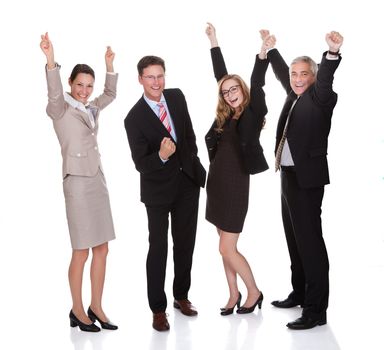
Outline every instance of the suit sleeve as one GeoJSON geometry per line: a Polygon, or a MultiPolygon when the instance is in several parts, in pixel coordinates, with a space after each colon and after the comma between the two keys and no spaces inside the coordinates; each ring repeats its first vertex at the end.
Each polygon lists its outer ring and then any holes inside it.
{"type": "Polygon", "coordinates": [[[108,105],[116,98],[117,84],[118,74],[106,74],[104,89],[103,93],[92,101],[92,103],[101,109],[105,108],[108,105]]]}
{"type": "Polygon", "coordinates": [[[145,174],[153,172],[159,170],[168,164],[166,162],[164,165],[160,158],[157,150],[153,150],[132,115],[128,114],[128,115],[124,122],[125,128],[127,135],[133,161],[134,161],[135,167],[140,173],[145,174]]]}
{"type": "Polygon", "coordinates": [[[256,112],[259,118],[259,128],[261,129],[264,121],[264,117],[268,111],[265,99],[265,94],[263,88],[265,84],[265,76],[268,66],[269,62],[267,59],[263,60],[259,59],[257,54],[254,67],[251,77],[251,91],[250,89],[251,97],[250,95],[251,101],[251,107],[254,112],[256,112]]]}
{"type": "Polygon", "coordinates": [[[340,63],[341,57],[336,60],[330,60],[326,59],[327,51],[323,55],[321,63],[318,71],[314,89],[315,97],[319,105],[333,105],[336,101],[336,94],[333,90],[333,85],[334,75],[335,71],[340,63]]]}
{"type": "Polygon", "coordinates": [[[216,47],[211,49],[211,56],[214,73],[216,80],[219,81],[226,75],[228,74],[223,56],[220,47],[216,47]]]}
{"type": "Polygon", "coordinates": [[[273,71],[276,77],[280,82],[285,90],[287,94],[289,94],[291,90],[290,84],[289,69],[289,68],[277,49],[273,49],[268,52],[268,58],[271,63],[273,71]]]}
{"type": "Polygon", "coordinates": [[[57,119],[61,118],[64,114],[66,109],[66,105],[63,94],[63,89],[60,76],[60,69],[61,68],[57,67],[51,70],[46,70],[46,74],[48,93],[48,103],[46,109],[47,115],[53,119],[57,119]]]}
{"type": "Polygon", "coordinates": [[[217,148],[218,136],[216,132],[215,131],[216,125],[216,121],[214,121],[211,127],[205,136],[205,141],[208,153],[209,160],[211,163],[215,156],[217,148]]]}

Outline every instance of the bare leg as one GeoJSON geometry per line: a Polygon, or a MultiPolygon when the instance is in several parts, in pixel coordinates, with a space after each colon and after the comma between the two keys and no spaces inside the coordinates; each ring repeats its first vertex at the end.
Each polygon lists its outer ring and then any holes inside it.
{"type": "Polygon", "coordinates": [[[106,261],[108,253],[108,242],[92,248],[93,254],[91,265],[90,273],[91,281],[91,304],[90,306],[92,310],[102,321],[107,322],[108,320],[102,308],[102,297],[104,285],[106,270],[106,261]]]}
{"type": "MultiPolygon", "coordinates": [[[[246,286],[248,295],[243,307],[251,307],[256,301],[260,295],[260,291],[257,287],[252,271],[246,259],[237,249],[237,242],[240,234],[231,233],[220,230],[220,240],[219,249],[224,261],[224,267],[227,273],[228,269],[231,278],[233,279],[233,274],[239,274],[245,285],[246,286]]],[[[236,298],[232,300],[232,291],[230,300],[232,307],[237,300],[238,292],[235,294],[236,298]]],[[[231,283],[227,276],[228,284],[231,283]]],[[[232,288],[235,288],[232,281],[232,288]]]]}
{"type": "Polygon", "coordinates": [[[89,254],[89,249],[83,249],[81,250],[73,250],[70,264],[68,274],[69,281],[72,298],[73,305],[72,310],[76,317],[82,322],[86,324],[91,324],[92,322],[88,317],[85,312],[82,300],[82,285],[84,266],[89,254]]]}
{"type": "MultiPolygon", "coordinates": [[[[224,269],[227,280],[228,285],[230,294],[230,297],[225,307],[225,308],[229,308],[236,304],[236,302],[238,298],[239,292],[237,282],[237,276],[236,272],[226,260],[222,257],[224,269]]],[[[220,238],[220,236],[222,231],[221,230],[217,228],[218,233],[220,238]]],[[[221,243],[221,238],[220,241],[221,243]]],[[[220,250],[220,245],[219,248],[220,250]]]]}

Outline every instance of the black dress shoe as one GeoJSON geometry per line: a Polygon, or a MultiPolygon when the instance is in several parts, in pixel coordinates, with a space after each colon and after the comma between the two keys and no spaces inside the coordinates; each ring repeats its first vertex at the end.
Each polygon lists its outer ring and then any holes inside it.
{"type": "Polygon", "coordinates": [[[254,310],[256,306],[258,306],[260,310],[262,305],[263,299],[263,294],[261,291],[260,294],[254,305],[250,306],[252,307],[247,307],[241,306],[243,307],[238,308],[236,312],[239,314],[243,314],[252,313],[254,310]]]}
{"type": "Polygon", "coordinates": [[[240,306],[241,301],[242,297],[241,293],[239,292],[238,298],[235,305],[233,307],[227,308],[223,308],[219,309],[221,310],[220,314],[223,316],[227,316],[228,315],[233,314],[234,307],[237,306],[238,309],[240,306]]]}
{"type": "Polygon", "coordinates": [[[69,314],[70,322],[70,326],[73,327],[79,326],[80,330],[88,332],[99,332],[100,330],[100,328],[93,323],[89,324],[86,324],[80,321],[74,314],[72,310],[71,310],[69,314]]]}
{"type": "Polygon", "coordinates": [[[298,306],[301,306],[302,308],[302,303],[298,302],[294,300],[289,297],[284,300],[280,301],[276,300],[277,301],[272,301],[271,304],[276,307],[281,308],[290,308],[298,306]]]}
{"type": "Polygon", "coordinates": [[[327,324],[326,323],[326,319],[325,317],[321,319],[313,319],[309,317],[305,316],[303,316],[292,322],[289,322],[286,326],[291,329],[296,330],[304,330],[314,328],[315,326],[319,326],[327,324]]]}
{"type": "Polygon", "coordinates": [[[119,326],[115,325],[108,320],[107,322],[102,321],[92,310],[89,306],[87,313],[89,318],[94,322],[97,320],[103,329],[113,330],[117,330],[119,328],[117,327],[119,326]]]}

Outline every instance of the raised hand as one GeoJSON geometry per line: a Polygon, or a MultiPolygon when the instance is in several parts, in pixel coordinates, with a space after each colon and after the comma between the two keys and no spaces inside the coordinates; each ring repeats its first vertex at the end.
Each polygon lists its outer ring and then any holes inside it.
{"type": "Polygon", "coordinates": [[[326,41],[329,47],[329,50],[332,52],[338,52],[343,43],[343,37],[340,33],[335,31],[331,31],[331,32],[326,34],[326,41]]]}
{"type": "Polygon", "coordinates": [[[107,46],[107,49],[105,55],[105,60],[107,72],[114,72],[113,63],[115,56],[115,54],[112,50],[110,46],[107,46]]]}
{"type": "Polygon", "coordinates": [[[264,41],[270,34],[269,30],[264,29],[260,29],[262,30],[259,30],[259,32],[261,36],[262,41],[264,41]]]}
{"type": "Polygon", "coordinates": [[[55,66],[54,56],[54,52],[52,43],[49,38],[48,33],[47,31],[45,34],[41,35],[41,39],[40,46],[41,49],[45,55],[47,59],[47,68],[49,69],[53,69],[55,66]]]}
{"type": "Polygon", "coordinates": [[[267,55],[267,50],[269,50],[275,47],[276,43],[276,39],[274,35],[270,35],[270,34],[269,30],[268,30],[263,29],[259,31],[262,40],[263,40],[259,56],[260,59],[265,59],[267,55]]]}
{"type": "Polygon", "coordinates": [[[216,30],[214,26],[211,23],[207,22],[207,27],[205,31],[206,34],[210,41],[212,49],[214,47],[220,46],[218,44],[218,43],[216,35],[216,30]]]}

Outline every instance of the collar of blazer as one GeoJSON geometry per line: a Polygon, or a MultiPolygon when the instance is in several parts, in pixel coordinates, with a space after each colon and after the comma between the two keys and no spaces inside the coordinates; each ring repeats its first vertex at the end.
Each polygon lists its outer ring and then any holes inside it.
{"type": "Polygon", "coordinates": [[[98,107],[89,103],[86,106],[82,103],[73,98],[68,92],[64,93],[64,98],[67,103],[72,107],[77,110],[78,110],[84,113],[80,113],[82,119],[87,125],[89,127],[92,129],[96,127],[98,108],[98,107]],[[90,110],[93,116],[94,122],[95,125],[92,125],[90,118],[89,114],[88,116],[87,107],[90,110]]]}

